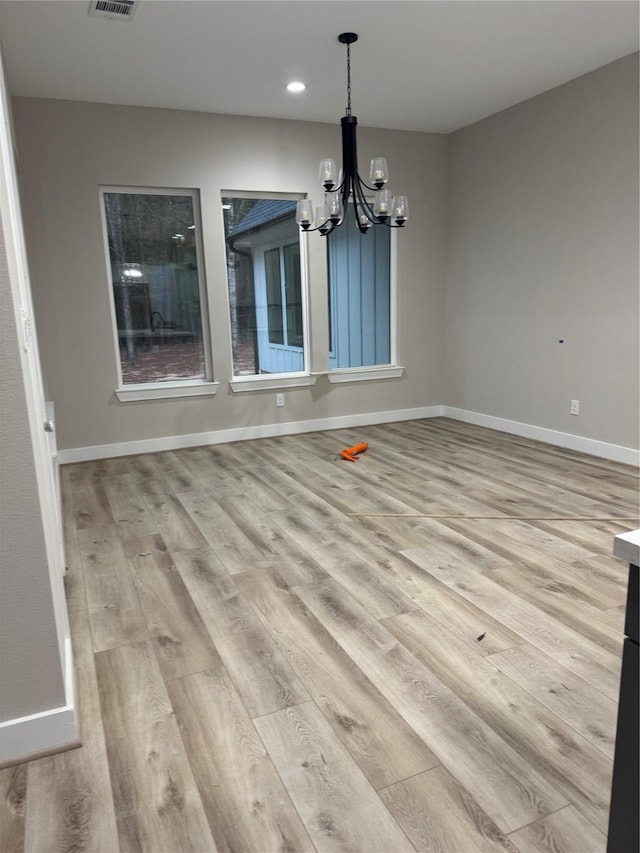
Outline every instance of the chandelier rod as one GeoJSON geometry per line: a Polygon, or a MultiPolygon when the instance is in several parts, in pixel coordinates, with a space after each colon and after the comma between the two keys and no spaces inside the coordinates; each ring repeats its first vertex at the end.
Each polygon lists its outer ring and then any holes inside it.
{"type": "Polygon", "coordinates": [[[351,52],[350,54],[351,46],[350,41],[347,45],[347,100],[346,115],[352,115],[351,98],[351,52]]]}

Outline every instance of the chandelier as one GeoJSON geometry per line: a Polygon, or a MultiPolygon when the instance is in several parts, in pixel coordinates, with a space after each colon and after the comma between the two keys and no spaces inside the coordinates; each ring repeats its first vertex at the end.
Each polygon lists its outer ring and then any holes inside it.
{"type": "Polygon", "coordinates": [[[338,41],[347,46],[347,100],[346,115],[341,118],[343,163],[341,173],[338,174],[334,159],[321,159],[319,177],[325,191],[324,205],[317,208],[314,227],[314,215],[313,202],[309,199],[302,199],[297,203],[296,220],[303,231],[319,231],[324,237],[344,222],[351,203],[357,225],[363,234],[373,225],[384,225],[388,227],[404,227],[409,215],[408,201],[406,195],[399,195],[392,198],[390,190],[385,188],[389,176],[385,157],[376,157],[371,160],[369,178],[370,184],[365,183],[358,173],[356,137],[357,118],[351,112],[351,68],[350,45],[358,40],[358,34],[346,32],[338,35],[338,41]]]}

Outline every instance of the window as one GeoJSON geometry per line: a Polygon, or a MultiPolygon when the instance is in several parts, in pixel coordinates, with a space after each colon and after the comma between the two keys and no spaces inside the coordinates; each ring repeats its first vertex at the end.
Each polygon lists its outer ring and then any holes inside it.
{"type": "Polygon", "coordinates": [[[373,226],[366,235],[360,232],[351,213],[346,218],[344,223],[327,237],[327,259],[329,279],[329,334],[330,346],[329,363],[330,369],[389,365],[393,359],[391,331],[392,313],[391,290],[391,251],[390,228],[373,226]]]}
{"type": "Polygon", "coordinates": [[[296,198],[225,195],[222,199],[226,249],[234,377],[300,373],[306,371],[305,334],[305,293],[300,235],[295,219],[296,198]]]}
{"type": "Polygon", "coordinates": [[[197,192],[188,190],[105,189],[101,189],[120,380],[120,387],[169,383],[204,382],[211,379],[206,317],[204,305],[197,192]]]}
{"type": "Polygon", "coordinates": [[[264,257],[266,284],[267,310],[268,338],[269,343],[284,344],[284,327],[282,313],[282,279],[280,266],[282,252],[278,247],[265,252],[264,257]]]}

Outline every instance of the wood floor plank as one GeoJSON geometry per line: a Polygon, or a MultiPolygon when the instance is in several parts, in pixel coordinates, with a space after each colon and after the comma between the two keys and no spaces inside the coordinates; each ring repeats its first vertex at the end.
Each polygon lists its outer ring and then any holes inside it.
{"type": "Polygon", "coordinates": [[[87,465],[74,467],[70,474],[71,489],[73,502],[75,523],[77,529],[93,528],[113,525],[115,521],[112,512],[104,486],[100,479],[93,476],[91,468],[87,465]]]}
{"type": "Polygon", "coordinates": [[[193,552],[180,552],[174,556],[177,567],[217,649],[252,717],[256,717],[292,705],[307,701],[310,697],[280,651],[239,590],[213,550],[201,550],[193,552]]]}
{"type": "Polygon", "coordinates": [[[78,610],[69,613],[75,668],[76,710],[82,744],[80,748],[71,750],[34,761],[28,765],[28,788],[25,842],[24,850],[29,853],[54,850],[60,853],[100,853],[119,850],[115,813],[96,677],[88,611],[78,610]]]}
{"type": "MultiPolygon", "coordinates": [[[[228,462],[228,473],[231,481],[240,484],[241,492],[236,491],[234,496],[242,496],[246,498],[259,507],[273,511],[283,510],[291,506],[286,496],[270,482],[266,482],[255,475],[260,470],[272,471],[272,465],[262,457],[263,442],[251,442],[243,441],[225,447],[224,459],[228,462]]],[[[229,488],[229,494],[222,493],[218,490],[212,492],[213,496],[220,499],[233,496],[229,488]]]]}
{"type": "MultiPolygon", "coordinates": [[[[474,441],[471,431],[459,434],[459,439],[452,438],[457,426],[443,420],[440,427],[435,421],[427,427],[430,437],[430,443],[434,443],[433,434],[441,436],[435,443],[444,449],[449,444],[449,454],[455,452],[456,468],[481,474],[490,481],[504,482],[546,498],[550,506],[557,499],[572,507],[574,515],[590,513],[582,511],[596,501],[606,501],[610,507],[618,503],[629,508],[635,499],[637,510],[637,485],[630,489],[626,475],[624,486],[616,475],[594,478],[591,464],[578,468],[573,458],[570,473],[566,466],[566,460],[551,449],[536,448],[534,442],[513,442],[514,436],[508,436],[505,442],[494,439],[490,431],[484,431],[479,439],[474,441]],[[554,465],[543,464],[547,459],[553,459],[554,465]],[[500,450],[501,446],[508,445],[508,451],[500,450]]],[[[421,435],[419,428],[413,435],[419,447],[421,435]]],[[[580,454],[581,462],[590,458],[580,454]]]]}
{"type": "MultiPolygon", "coordinates": [[[[262,545],[263,553],[267,560],[262,562],[263,566],[272,568],[276,567],[280,576],[286,576],[287,585],[294,585],[320,581],[328,576],[326,571],[317,560],[292,537],[288,525],[282,523],[282,511],[277,509],[268,510],[255,504],[253,500],[243,496],[239,498],[226,498],[220,501],[220,505],[233,521],[237,523],[248,534],[249,538],[262,537],[262,545]]],[[[257,564],[244,566],[244,570],[254,570],[257,564]]],[[[312,528],[311,522],[306,521],[307,527],[312,528]]],[[[325,550],[321,558],[324,564],[325,550]]]]}
{"type": "Polygon", "coordinates": [[[155,535],[131,540],[125,544],[124,551],[129,563],[134,584],[153,644],[157,659],[165,681],[207,669],[220,663],[219,655],[197,609],[161,536],[155,535]]]}
{"type": "Polygon", "coordinates": [[[219,667],[172,682],[169,686],[171,700],[218,852],[257,851],[268,853],[314,850],[304,828],[225,668],[219,667]]]}
{"type": "Polygon", "coordinates": [[[91,623],[94,650],[99,651],[149,638],[149,631],[136,592],[116,526],[112,525],[108,527],[82,529],[79,533],[79,540],[86,594],[91,623]]]}
{"type": "Polygon", "coordinates": [[[25,837],[25,819],[27,788],[27,764],[0,769],[0,849],[5,853],[23,853],[25,837]]]}
{"type": "Polygon", "coordinates": [[[184,508],[205,538],[210,547],[214,549],[223,561],[229,572],[239,572],[254,568],[261,564],[267,565],[269,561],[263,550],[258,550],[232,519],[224,511],[217,501],[208,496],[185,492],[178,495],[184,508]]]}
{"type": "Polygon", "coordinates": [[[609,559],[613,559],[611,555],[611,542],[614,536],[623,531],[631,528],[631,524],[600,521],[590,521],[586,524],[579,521],[540,521],[535,524],[540,528],[560,535],[582,546],[593,554],[603,555],[609,559]]]}
{"type": "MultiPolygon", "coordinates": [[[[524,561],[516,560],[518,564],[524,566],[529,576],[536,576],[542,582],[566,591],[571,599],[586,603],[601,610],[624,603],[626,590],[616,577],[606,577],[598,568],[600,556],[583,559],[570,564],[540,554],[537,559],[524,561]]],[[[619,575],[621,566],[617,565],[617,570],[619,575]]]]}
{"type": "Polygon", "coordinates": [[[338,542],[337,546],[329,551],[325,560],[325,567],[328,573],[344,587],[374,617],[380,619],[416,609],[416,604],[407,596],[373,569],[356,552],[338,542]]]}
{"type": "Polygon", "coordinates": [[[606,832],[609,813],[609,798],[602,795],[601,780],[610,777],[613,762],[542,704],[495,667],[488,658],[480,660],[452,635],[424,613],[412,613],[399,616],[384,622],[391,632],[483,721],[501,736],[521,757],[594,824],[606,832]]]}
{"type": "Polygon", "coordinates": [[[271,560],[277,552],[271,543],[273,527],[271,521],[271,514],[263,507],[258,506],[245,495],[219,499],[218,504],[223,512],[242,533],[264,560],[271,560]]]}
{"type": "MultiPolygon", "coordinates": [[[[597,554],[585,560],[580,560],[571,564],[572,569],[585,577],[588,584],[602,585],[609,590],[609,595],[615,596],[620,604],[626,602],[627,580],[628,572],[627,567],[610,553],[608,554],[597,554]]],[[[612,535],[610,541],[614,540],[612,535]]]]}
{"type": "Polygon", "coordinates": [[[230,496],[238,496],[244,494],[249,482],[249,477],[232,464],[229,455],[230,445],[225,445],[221,450],[218,446],[190,448],[180,451],[180,459],[188,469],[204,492],[217,499],[230,496]]]}
{"type": "MultiPolygon", "coordinates": [[[[486,546],[508,563],[516,561],[533,565],[545,554],[558,562],[569,563],[588,559],[593,556],[593,552],[574,544],[564,544],[565,540],[552,534],[546,534],[538,529],[535,522],[530,523],[523,521],[504,521],[468,519],[445,519],[442,525],[486,546]]],[[[554,513],[546,512],[540,514],[548,516],[554,513]]],[[[435,532],[440,532],[438,527],[435,532]]]]}
{"type": "Polygon", "coordinates": [[[314,703],[310,702],[256,719],[255,724],[315,846],[317,851],[378,851],[407,853],[413,849],[407,838],[346,750],[314,703]]]}
{"type": "Polygon", "coordinates": [[[532,645],[527,644],[491,656],[489,660],[515,683],[519,685],[546,707],[612,759],[614,751],[617,710],[617,703],[572,673],[532,645]]]}
{"type": "Polygon", "coordinates": [[[313,616],[291,589],[282,583],[275,570],[259,570],[236,576],[236,582],[259,616],[309,693],[332,726],[335,732],[376,789],[434,766],[439,761],[396,711],[313,616]]]}
{"type": "Polygon", "coordinates": [[[187,758],[161,674],[150,643],[145,642],[104,651],[96,654],[96,668],[117,819],[120,847],[125,850],[190,851],[216,850],[193,774],[187,758]]]}
{"type": "Polygon", "coordinates": [[[510,555],[509,560],[513,557],[523,562],[527,561],[527,556],[531,555],[533,563],[542,554],[547,555],[550,559],[563,563],[569,563],[583,559],[589,559],[593,554],[592,550],[574,542],[569,538],[539,528],[535,522],[530,522],[517,520],[509,521],[502,521],[488,520],[485,526],[493,532],[493,543],[492,547],[495,551],[496,534],[498,534],[500,543],[510,555]],[[508,543],[514,543],[511,552],[505,544],[508,543]]]}
{"type": "Polygon", "coordinates": [[[87,609],[87,604],[82,565],[75,522],[72,487],[69,466],[60,466],[60,488],[62,507],[63,533],[65,566],[64,584],[66,601],[68,610],[87,609]]]}
{"type": "Polygon", "coordinates": [[[207,541],[178,499],[162,481],[151,479],[146,481],[140,491],[146,504],[149,514],[155,525],[157,531],[162,537],[170,552],[185,550],[207,546],[207,541]]]}
{"type": "MultiPolygon", "coordinates": [[[[337,458],[341,446],[335,444],[328,446],[324,433],[310,433],[303,435],[294,435],[287,437],[286,444],[271,446],[272,458],[277,458],[280,463],[291,464],[304,469],[307,474],[315,474],[319,480],[323,481],[325,487],[342,490],[348,490],[358,485],[358,478],[353,476],[354,472],[350,466],[340,465],[337,458]]],[[[244,456],[243,449],[237,445],[235,458],[239,460],[244,456]]]]}
{"type": "Polygon", "coordinates": [[[484,853],[515,853],[516,849],[506,837],[442,765],[379,791],[380,796],[411,841],[416,850],[422,853],[452,853],[452,851],[484,853]]]}
{"type": "Polygon", "coordinates": [[[305,486],[298,482],[295,467],[290,465],[281,467],[271,454],[269,445],[265,444],[263,456],[271,462],[268,468],[256,469],[255,475],[259,481],[274,488],[289,501],[291,507],[313,520],[329,523],[343,520],[343,514],[331,504],[308,490],[305,486]]]}
{"type": "Polygon", "coordinates": [[[619,661],[612,653],[602,649],[594,643],[545,613],[494,582],[484,575],[459,564],[454,567],[436,565],[421,548],[402,552],[405,556],[512,630],[517,630],[519,635],[613,699],[617,699],[619,688],[619,661]]]}
{"type": "Polygon", "coordinates": [[[141,536],[150,535],[158,532],[156,523],[149,514],[147,507],[133,480],[130,473],[110,477],[106,477],[101,481],[117,527],[120,538],[124,541],[141,536]]]}
{"type": "MultiPolygon", "coordinates": [[[[322,539],[323,532],[312,521],[298,518],[291,511],[285,514],[274,513],[274,523],[280,528],[281,536],[291,538],[312,557],[316,564],[342,584],[375,618],[385,618],[392,615],[414,609],[416,605],[395,584],[391,583],[345,542],[338,532],[329,548],[322,539]]],[[[307,582],[316,582],[322,578],[310,577],[307,582]]],[[[330,529],[326,532],[331,535],[330,529]]]]}
{"type": "Polygon", "coordinates": [[[568,806],[511,834],[510,839],[520,853],[604,853],[606,846],[606,837],[581,816],[574,808],[568,806]]]}
{"type": "Polygon", "coordinates": [[[127,471],[131,476],[134,483],[140,488],[147,481],[151,481],[158,485],[162,484],[166,486],[165,482],[160,469],[157,463],[157,453],[147,453],[149,454],[134,455],[127,457],[127,471]]]}
{"type": "Polygon", "coordinates": [[[168,451],[155,454],[155,462],[163,478],[167,483],[173,494],[190,493],[196,493],[201,491],[201,485],[198,479],[184,462],[183,451],[168,451]]]}
{"type": "Polygon", "coordinates": [[[507,568],[497,569],[487,573],[491,580],[570,628],[593,643],[617,656],[621,655],[623,635],[620,634],[617,620],[613,619],[603,609],[609,602],[605,601],[602,605],[595,606],[584,600],[581,594],[581,585],[558,569],[546,573],[542,561],[536,568],[517,562],[507,568]]]}
{"type": "Polygon", "coordinates": [[[388,630],[372,619],[334,581],[324,584],[296,588],[296,593],[376,686],[503,832],[508,832],[566,804],[566,799],[480,719],[448,688],[398,642],[388,630]],[[483,774],[478,774],[477,767],[483,767],[483,774]]]}
{"type": "Polygon", "coordinates": [[[422,609],[439,621],[477,652],[484,656],[525,643],[523,638],[453,591],[443,583],[420,569],[409,560],[372,544],[368,537],[357,537],[352,529],[348,545],[380,575],[384,577],[422,609]],[[481,634],[486,635],[479,645],[476,638],[481,634]]]}
{"type": "MultiPolygon", "coordinates": [[[[406,540],[411,536],[428,550],[431,557],[446,562],[456,562],[461,560],[480,571],[488,571],[509,565],[510,560],[505,559],[489,541],[487,548],[479,537],[470,538],[464,530],[453,530],[450,526],[435,520],[418,518],[414,519],[394,519],[393,522],[397,530],[402,532],[406,531],[406,540]]],[[[365,525],[369,522],[365,519],[365,525]]]]}
{"type": "MultiPolygon", "coordinates": [[[[518,523],[519,527],[514,529],[515,522],[500,522],[465,520],[446,520],[442,525],[462,532],[466,536],[483,543],[505,558],[495,569],[507,568],[515,563],[528,567],[529,574],[536,574],[576,585],[571,594],[575,598],[597,606],[611,600],[611,606],[619,601],[619,592],[611,585],[573,569],[570,564],[590,560],[594,555],[585,549],[575,547],[571,549],[557,547],[558,537],[552,537],[551,548],[544,545],[545,539],[534,523],[518,523]]],[[[494,566],[489,566],[488,575],[493,572],[494,566]]]]}

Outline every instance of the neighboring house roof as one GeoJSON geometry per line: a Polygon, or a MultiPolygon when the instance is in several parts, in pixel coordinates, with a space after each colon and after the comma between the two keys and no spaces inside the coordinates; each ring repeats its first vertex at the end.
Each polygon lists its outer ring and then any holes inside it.
{"type": "Polygon", "coordinates": [[[233,240],[241,235],[256,231],[295,214],[297,202],[295,200],[263,199],[258,201],[250,211],[229,234],[229,240],[233,240]]]}

